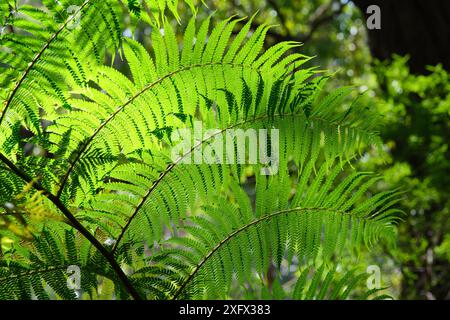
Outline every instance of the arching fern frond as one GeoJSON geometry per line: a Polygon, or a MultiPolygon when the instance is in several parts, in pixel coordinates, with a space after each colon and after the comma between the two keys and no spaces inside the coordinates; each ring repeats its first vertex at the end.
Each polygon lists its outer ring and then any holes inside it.
{"type": "Polygon", "coordinates": [[[265,36],[271,26],[262,25],[251,33],[252,21],[232,17],[211,27],[210,17],[198,24],[194,1],[185,1],[195,15],[178,37],[180,26],[173,27],[164,14],[167,8],[177,18],[177,1],[128,1],[128,8],[151,26],[151,49],[124,35],[120,17],[121,3],[117,1],[71,1],[76,7],[68,13],[69,1],[43,1],[44,7],[20,6],[13,15],[11,6],[0,6],[0,19],[7,24],[1,35],[0,60],[3,105],[0,116],[0,239],[7,239],[7,245],[0,247],[0,299],[56,298],[71,299],[81,296],[92,298],[206,298],[229,297],[232,288],[264,279],[269,267],[280,269],[283,261],[297,266],[297,285],[290,296],[310,299],[354,297],[353,289],[362,276],[347,271],[336,277],[334,262],[343,254],[356,255],[363,246],[369,248],[382,239],[392,242],[399,213],[393,207],[398,199],[396,190],[369,196],[368,189],[380,178],[367,173],[344,172],[345,165],[367,148],[380,146],[378,118],[362,95],[355,99],[351,87],[336,88],[327,94],[323,88],[328,76],[321,75],[315,68],[302,68],[311,58],[291,51],[300,45],[294,42],[279,43],[264,51],[265,36]],[[82,271],[80,293],[66,286],[67,266],[77,265],[82,271]],[[20,221],[22,226],[37,225],[24,237],[12,231],[8,223],[20,221]],[[267,133],[256,145],[245,141],[249,129],[267,133]],[[116,61],[116,54],[127,66],[125,74],[104,61],[116,61]],[[252,158],[251,147],[271,158],[271,163],[252,158]],[[244,133],[244,140],[233,137],[230,144],[225,144],[229,130],[244,133]],[[218,145],[231,147],[224,153],[214,151],[218,145]],[[180,149],[179,140],[184,137],[189,145],[180,149]],[[36,214],[45,216],[45,220],[33,221],[36,214]],[[200,137],[190,131],[200,126],[200,137]]]}
{"type": "Polygon", "coordinates": [[[41,132],[40,117],[40,107],[45,112],[58,108],[71,109],[68,92],[73,86],[85,86],[90,79],[90,69],[96,64],[102,64],[105,50],[117,48],[121,37],[120,24],[117,11],[117,6],[112,6],[105,2],[93,0],[62,2],[59,6],[47,8],[50,11],[26,5],[16,8],[11,23],[9,32],[3,32],[1,36],[1,44],[0,57],[2,72],[0,80],[2,84],[2,97],[5,101],[0,114],[0,125],[4,121],[14,123],[17,118],[26,115],[25,120],[28,128],[35,133],[41,132]],[[53,24],[54,19],[61,22],[57,27],[53,24]]]}
{"type": "MultiPolygon", "coordinates": [[[[256,208],[252,209],[250,200],[238,186],[232,187],[231,199],[217,198],[214,205],[205,205],[202,213],[186,219],[179,231],[182,237],[175,236],[161,243],[163,249],[149,260],[151,264],[168,266],[174,272],[171,278],[164,274],[159,274],[152,268],[152,277],[158,279],[151,291],[157,291],[161,281],[167,281],[162,288],[173,287],[171,293],[166,295],[176,298],[200,297],[215,298],[225,297],[235,276],[240,283],[251,281],[255,272],[262,275],[271,261],[279,265],[284,256],[291,262],[294,256],[301,262],[313,262],[320,255],[321,259],[328,261],[345,250],[358,251],[363,244],[370,247],[381,238],[392,242],[395,236],[395,225],[399,217],[390,200],[396,195],[387,193],[365,201],[360,208],[357,204],[364,191],[351,195],[352,189],[365,190],[374,180],[361,175],[361,179],[352,175],[337,185],[333,185],[333,179],[322,181],[326,166],[324,164],[317,174],[313,174],[310,182],[298,188],[298,193],[290,196],[291,187],[287,182],[287,176],[282,174],[276,178],[261,178],[256,181],[256,208]],[[349,192],[336,202],[331,191],[330,198],[323,197],[332,189],[339,190],[345,189],[349,192]]],[[[331,177],[336,176],[340,169],[336,167],[331,170],[331,177]]],[[[302,176],[303,181],[309,181],[307,176],[304,172],[302,176]]],[[[149,278],[147,283],[154,283],[149,278]]],[[[146,275],[143,271],[138,274],[146,275]]]]}
{"type": "MultiPolygon", "coordinates": [[[[353,112],[360,112],[353,103],[353,110],[343,110],[341,117],[334,114],[330,120],[318,113],[306,116],[303,108],[288,107],[297,98],[294,94],[290,97],[284,97],[285,104],[280,104],[277,113],[287,109],[286,114],[278,113],[271,116],[263,112],[255,117],[246,116],[244,109],[236,111],[243,120],[227,126],[213,135],[196,143],[176,161],[170,159],[170,154],[161,153],[157,156],[142,154],[134,157],[134,161],[116,167],[106,176],[109,182],[98,185],[103,191],[96,196],[92,202],[80,205],[86,209],[79,217],[98,224],[101,220],[103,228],[112,229],[106,226],[111,223],[122,228],[119,234],[109,230],[111,237],[120,242],[129,228],[136,226],[139,230],[133,230],[129,234],[142,234],[150,243],[161,238],[164,227],[170,227],[171,223],[185,216],[188,211],[192,209],[197,198],[206,203],[210,201],[217,191],[222,192],[231,172],[239,179],[239,167],[226,165],[210,165],[197,166],[192,164],[193,151],[197,149],[204,150],[219,138],[225,140],[227,131],[231,129],[246,130],[250,128],[256,129],[271,126],[278,128],[280,137],[279,149],[281,168],[292,160],[302,169],[308,159],[318,160],[319,154],[329,162],[336,157],[345,157],[345,151],[356,150],[364,145],[379,144],[376,131],[371,132],[371,127],[376,126],[376,121],[366,123],[366,128],[356,125],[352,122],[353,112]],[[119,191],[123,196],[116,196],[119,191]],[[119,205],[120,213],[116,210],[119,205]],[[184,164],[187,159],[188,165],[184,164]]],[[[229,109],[236,99],[234,96],[224,107],[217,106],[218,110],[229,109]]],[[[235,150],[240,142],[237,138],[234,142],[235,150]]],[[[314,170],[314,161],[308,169],[314,170]]]]}
{"type": "MultiPolygon", "coordinates": [[[[79,92],[84,98],[70,100],[73,111],[61,113],[49,112],[45,119],[53,124],[48,129],[50,142],[49,151],[54,153],[53,146],[60,146],[70,129],[71,137],[69,143],[65,145],[65,151],[70,162],[59,166],[66,171],[61,177],[52,177],[52,183],[60,179],[60,186],[56,192],[60,197],[65,190],[67,182],[71,182],[72,189],[79,185],[79,172],[85,173],[86,164],[96,166],[88,158],[106,159],[98,164],[103,165],[121,153],[128,154],[136,150],[153,148],[159,139],[154,138],[162,131],[181,124],[187,117],[195,115],[198,105],[203,111],[210,108],[209,102],[215,99],[225,101],[225,96],[216,89],[234,85],[241,86],[242,80],[228,76],[238,71],[248,84],[257,76],[261,85],[262,74],[267,74],[268,79],[277,79],[287,71],[287,64],[299,59],[305,60],[303,56],[295,54],[277,63],[276,54],[270,59],[263,54],[259,59],[252,53],[261,50],[264,30],[252,35],[240,51],[246,54],[233,58],[224,55],[225,47],[236,21],[234,20],[223,27],[230,32],[219,34],[217,27],[211,35],[207,44],[200,41],[205,38],[209,23],[204,22],[198,34],[196,44],[184,43],[183,52],[179,54],[174,38],[169,38],[171,27],[167,24],[164,38],[158,31],[153,33],[156,58],[153,62],[140,45],[130,40],[124,41],[124,50],[130,59],[130,67],[134,80],[143,87],[136,86],[115,70],[105,67],[96,68],[96,81],[103,91],[92,88],[80,88],[79,92]],[[121,130],[124,119],[134,118],[133,130],[125,132],[121,130]],[[139,143],[134,145],[118,143],[130,139],[139,143]],[[107,153],[99,157],[98,153],[106,143],[107,153]],[[143,66],[148,70],[144,80],[140,71],[143,66]],[[117,87],[117,83],[121,83],[127,90],[117,87]],[[185,53],[191,45],[192,53],[185,53]],[[173,61],[169,64],[165,63],[169,57],[173,61]],[[186,81],[187,77],[193,77],[194,81],[186,81]],[[110,136],[118,137],[111,141],[110,136]]],[[[242,37],[230,43],[230,50],[236,51],[243,41],[242,37]]],[[[278,51],[279,57],[295,44],[287,43],[278,51]]],[[[230,114],[223,113],[220,118],[223,123],[232,119],[230,114]]],[[[102,179],[98,177],[84,177],[94,189],[93,181],[102,179]]],[[[47,159],[49,167],[54,167],[54,161],[47,159]]],[[[257,95],[257,100],[264,97],[257,95]]]]}
{"type": "Polygon", "coordinates": [[[0,262],[0,299],[48,299],[52,298],[77,299],[81,293],[93,296],[97,295],[98,276],[110,277],[111,279],[116,280],[114,273],[110,270],[106,261],[94,250],[89,242],[75,235],[73,231],[63,230],[62,234],[46,231],[32,241],[28,251],[21,248],[11,249],[0,262]],[[79,267],[79,288],[72,289],[67,285],[70,274],[70,267],[79,267]]]}

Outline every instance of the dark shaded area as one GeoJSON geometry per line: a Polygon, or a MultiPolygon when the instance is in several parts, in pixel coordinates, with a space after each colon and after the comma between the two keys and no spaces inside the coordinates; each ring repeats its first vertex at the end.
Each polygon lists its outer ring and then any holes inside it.
{"type": "Polygon", "coordinates": [[[378,69],[377,78],[385,100],[392,102],[394,106],[391,110],[396,120],[388,124],[382,134],[384,141],[393,141],[396,145],[390,150],[395,163],[407,163],[411,169],[411,177],[402,181],[409,190],[402,208],[407,214],[406,221],[400,228],[399,249],[401,253],[400,263],[402,272],[401,299],[450,299],[449,282],[449,261],[437,254],[450,225],[447,211],[449,187],[448,180],[448,169],[449,149],[445,147],[449,137],[448,118],[440,102],[445,100],[448,95],[448,77],[445,72],[426,66],[441,64],[446,70],[450,70],[450,0],[395,0],[390,1],[370,0],[353,0],[367,19],[371,15],[366,13],[367,7],[374,4],[381,8],[381,29],[368,30],[369,46],[373,57],[383,61],[390,60],[394,54],[409,56],[408,66],[411,73],[419,75],[433,73],[428,79],[418,76],[408,76],[408,70],[387,73],[385,69],[378,69]],[[391,88],[394,81],[401,84],[402,90],[397,92],[391,88]],[[421,83],[415,88],[414,83],[421,83]]]}
{"type": "Polygon", "coordinates": [[[450,1],[445,0],[355,0],[353,1],[368,18],[366,11],[367,7],[371,5],[378,5],[381,10],[381,29],[377,30],[368,30],[369,40],[369,45],[373,56],[381,60],[389,59],[395,53],[402,55],[408,54],[411,58],[409,64],[412,72],[422,74],[426,72],[425,66],[442,63],[446,70],[450,70],[450,1]]]}

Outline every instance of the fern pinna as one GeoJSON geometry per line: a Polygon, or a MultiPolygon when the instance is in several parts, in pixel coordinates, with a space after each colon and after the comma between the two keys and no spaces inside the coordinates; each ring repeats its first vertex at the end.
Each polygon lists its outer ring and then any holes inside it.
{"type": "Polygon", "coordinates": [[[231,18],[212,25],[211,18],[199,22],[193,1],[186,1],[193,16],[185,26],[172,1],[142,1],[153,10],[141,10],[137,2],[131,0],[128,8],[117,1],[72,0],[58,2],[42,1],[43,6],[20,5],[13,1],[1,2],[2,30],[0,52],[2,106],[0,110],[0,299],[92,298],[97,299],[192,299],[240,297],[250,286],[254,298],[270,295],[267,276],[271,268],[279,271],[286,262],[297,282],[286,296],[296,299],[335,299],[381,297],[377,290],[361,291],[357,284],[365,281],[364,272],[338,264],[342,255],[357,255],[361,247],[371,247],[381,239],[392,241],[399,215],[394,206],[398,198],[397,190],[367,197],[367,189],[381,178],[368,173],[346,170],[354,157],[366,147],[380,146],[378,116],[372,112],[364,96],[352,97],[352,88],[337,88],[327,95],[322,90],[328,78],[314,68],[302,67],[311,59],[297,52],[298,42],[282,42],[264,50],[264,36],[271,26],[262,26],[250,33],[252,19],[231,18]],[[213,136],[198,140],[195,146],[173,161],[170,153],[176,142],[171,137],[175,130],[192,126],[195,121],[201,121],[206,128],[218,128],[217,136],[229,129],[279,129],[279,171],[273,175],[263,175],[263,164],[221,163],[186,164],[183,160],[198,149],[210,146],[215,140],[213,136]],[[150,48],[125,35],[122,16],[127,12],[152,26],[150,48]],[[79,289],[67,285],[67,268],[76,265],[81,272],[79,289]],[[125,60],[128,69],[124,74],[107,63],[116,59],[125,60]],[[172,25],[169,17],[174,16],[179,23],[172,25]],[[70,15],[66,9],[75,4],[70,15]]]}

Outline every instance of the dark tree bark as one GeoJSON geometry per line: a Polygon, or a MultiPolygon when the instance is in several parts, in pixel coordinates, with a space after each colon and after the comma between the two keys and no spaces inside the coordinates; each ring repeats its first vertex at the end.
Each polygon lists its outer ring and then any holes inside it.
{"type": "Polygon", "coordinates": [[[369,40],[369,44],[373,56],[381,60],[389,59],[392,54],[396,53],[401,55],[410,54],[410,67],[412,72],[418,74],[426,73],[426,66],[441,63],[448,70],[450,70],[450,1],[446,0],[354,0],[354,2],[367,17],[370,16],[366,12],[368,6],[373,5],[378,5],[381,10],[381,29],[368,30],[369,40]]]}

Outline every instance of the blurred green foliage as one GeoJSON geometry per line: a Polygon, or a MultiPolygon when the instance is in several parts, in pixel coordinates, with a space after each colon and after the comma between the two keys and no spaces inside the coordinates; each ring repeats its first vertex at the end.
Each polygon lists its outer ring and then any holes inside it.
{"type": "Polygon", "coordinates": [[[450,224],[450,163],[449,159],[450,123],[450,90],[449,73],[440,66],[429,67],[429,75],[412,75],[407,65],[408,57],[394,56],[391,62],[376,62],[373,69],[377,81],[376,98],[379,102],[380,112],[385,115],[385,127],[381,133],[386,146],[382,154],[373,153],[364,156],[361,165],[364,169],[384,170],[386,185],[380,185],[379,189],[398,187],[406,191],[401,206],[406,213],[405,222],[400,225],[397,250],[389,253],[402,271],[401,298],[408,299],[450,299],[450,248],[449,244],[450,224]]]}

